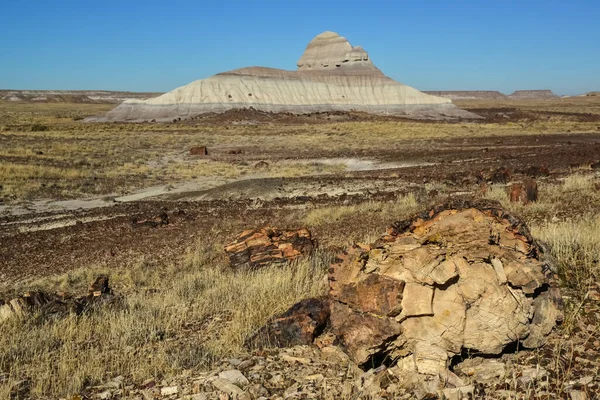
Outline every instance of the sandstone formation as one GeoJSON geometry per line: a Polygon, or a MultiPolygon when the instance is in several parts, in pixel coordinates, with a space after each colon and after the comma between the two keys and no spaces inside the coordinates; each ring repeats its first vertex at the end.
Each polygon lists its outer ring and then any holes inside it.
{"type": "MultiPolygon", "coordinates": [[[[499,203],[488,201],[469,202],[455,200],[441,206],[436,207],[409,220],[396,223],[373,246],[353,246],[330,270],[330,292],[326,303],[330,308],[328,334],[335,336],[337,342],[351,359],[366,370],[382,364],[392,366],[400,377],[415,375],[448,377],[448,368],[453,357],[467,350],[472,354],[500,354],[506,346],[518,343],[527,348],[540,347],[556,324],[562,320],[562,304],[559,291],[554,284],[552,269],[544,257],[543,250],[532,237],[523,222],[501,209],[499,203]]],[[[290,339],[281,340],[285,321],[280,317],[269,323],[261,330],[264,344],[276,344],[290,339]]],[[[304,335],[305,343],[310,343],[311,335],[304,335]]],[[[293,322],[297,323],[302,317],[296,316],[293,322]]],[[[307,318],[312,324],[315,318],[307,318]]]]}
{"type": "Polygon", "coordinates": [[[360,47],[354,47],[344,38],[333,32],[324,32],[311,41],[298,62],[296,71],[291,71],[260,67],[253,67],[238,69],[193,82],[156,98],[145,100],[128,100],[101,118],[89,119],[104,121],[171,121],[178,118],[188,118],[211,112],[221,113],[233,109],[251,108],[269,112],[286,112],[298,114],[335,111],[358,111],[376,114],[403,116],[414,118],[443,119],[450,118],[476,118],[478,116],[455,107],[449,99],[428,95],[385,76],[371,61],[366,51],[360,47]]]}
{"type": "Polygon", "coordinates": [[[294,260],[303,255],[307,255],[313,251],[317,243],[312,239],[311,234],[307,229],[289,230],[283,230],[273,227],[266,227],[259,229],[247,230],[243,232],[231,243],[226,246],[225,250],[229,258],[231,266],[237,268],[243,267],[256,268],[264,266],[273,263],[280,263],[294,260]]]}
{"type": "Polygon", "coordinates": [[[508,96],[508,99],[515,100],[521,100],[538,99],[542,100],[547,99],[556,99],[560,98],[550,90],[517,90],[508,96]]]}

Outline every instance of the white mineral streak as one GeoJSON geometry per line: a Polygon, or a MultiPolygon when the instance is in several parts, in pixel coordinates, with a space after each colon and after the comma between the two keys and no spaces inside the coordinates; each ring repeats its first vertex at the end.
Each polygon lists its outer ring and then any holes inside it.
{"type": "Polygon", "coordinates": [[[336,111],[361,111],[375,114],[407,116],[419,118],[451,118],[455,117],[476,118],[473,114],[455,107],[449,99],[428,95],[385,76],[371,61],[366,51],[360,47],[352,47],[346,39],[333,32],[325,32],[311,41],[299,61],[297,72],[261,67],[244,68],[218,74],[208,78],[196,81],[155,98],[144,100],[128,100],[107,114],[102,120],[116,120],[139,121],[149,120],[166,121],[176,118],[186,118],[209,112],[223,112],[233,109],[249,108],[269,112],[306,113],[336,111]]]}

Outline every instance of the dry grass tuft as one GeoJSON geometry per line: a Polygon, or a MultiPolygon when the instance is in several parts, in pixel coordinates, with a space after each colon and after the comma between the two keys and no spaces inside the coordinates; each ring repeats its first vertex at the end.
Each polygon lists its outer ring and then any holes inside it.
{"type": "MultiPolygon", "coordinates": [[[[232,271],[221,263],[209,244],[202,242],[189,254],[183,266],[174,266],[164,269],[149,267],[142,262],[132,271],[110,271],[114,287],[126,296],[123,307],[103,309],[82,316],[70,315],[63,319],[37,318],[10,321],[0,325],[0,375],[7,374],[9,379],[0,385],[0,398],[8,398],[9,388],[17,381],[27,378],[31,387],[30,397],[61,396],[78,393],[84,386],[95,385],[121,375],[140,383],[149,377],[166,377],[182,370],[202,367],[221,357],[241,353],[244,339],[275,313],[283,311],[301,299],[323,294],[325,289],[323,278],[330,259],[322,252],[288,267],[273,266],[256,271],[232,271]]],[[[96,271],[81,271],[52,280],[64,288],[80,288],[96,271]]]]}

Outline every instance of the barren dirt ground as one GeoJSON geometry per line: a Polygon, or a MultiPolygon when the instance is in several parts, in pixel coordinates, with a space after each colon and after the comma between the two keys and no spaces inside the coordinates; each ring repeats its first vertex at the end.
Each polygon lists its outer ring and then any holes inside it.
{"type": "MultiPolygon", "coordinates": [[[[6,282],[64,272],[87,265],[120,266],[145,256],[157,264],[180,257],[199,234],[220,226],[229,228],[223,238],[244,227],[266,224],[280,225],[313,208],[362,202],[374,199],[391,199],[399,194],[414,193],[429,201],[436,186],[445,187],[442,194],[478,192],[478,174],[505,167],[511,171],[513,180],[528,176],[532,167],[546,167],[550,173],[540,177],[545,183],[555,181],[578,169],[589,170],[590,165],[600,161],[600,131],[592,131],[600,121],[600,114],[561,113],[553,133],[539,134],[531,131],[524,135],[518,133],[521,125],[549,119],[546,111],[526,111],[504,108],[475,108],[489,119],[487,123],[418,123],[424,130],[425,138],[403,136],[403,123],[415,130],[414,122],[382,117],[378,125],[383,134],[368,133],[375,117],[343,115],[300,117],[238,112],[227,116],[205,117],[210,128],[239,129],[239,120],[252,121],[250,132],[241,133],[240,145],[210,146],[208,157],[187,156],[185,147],[176,151],[173,157],[185,163],[185,168],[210,169],[211,164],[221,163],[229,167],[241,165],[250,170],[246,173],[228,176],[216,174],[182,180],[175,176],[125,175],[120,179],[134,181],[138,189],[132,189],[129,196],[118,196],[115,187],[102,196],[82,193],[75,195],[68,193],[63,201],[49,199],[55,192],[51,185],[69,186],[74,177],[42,177],[34,198],[15,198],[0,204],[0,276],[6,282]],[[346,144],[342,146],[298,148],[312,142],[327,142],[327,133],[305,139],[306,130],[343,130],[345,125],[329,121],[333,118],[364,120],[366,144],[346,144]],[[169,214],[169,225],[157,229],[132,227],[131,218],[150,218],[164,211],[169,214]],[[252,140],[254,128],[263,126],[265,119],[276,120],[268,125],[268,136],[278,145],[248,146],[247,142],[252,140]],[[569,133],[557,131],[563,122],[582,121],[588,123],[590,132],[569,133]],[[291,136],[294,129],[303,130],[297,144],[291,136]],[[286,132],[284,140],[273,137],[278,129],[286,132]],[[266,161],[268,171],[253,166],[260,161],[266,161]],[[490,130],[489,134],[469,135],[479,129],[490,130]],[[507,126],[517,126],[514,134],[505,132],[507,126]],[[449,137],[444,129],[458,132],[456,137],[449,137]],[[232,148],[242,154],[229,154],[232,148]]],[[[4,142],[21,141],[29,148],[48,148],[54,132],[27,137],[12,132],[2,133],[4,142]]],[[[17,165],[47,165],[29,154],[18,158],[0,155],[0,161],[17,165]]],[[[132,153],[144,154],[157,134],[153,132],[142,146],[130,148],[132,153]]],[[[78,122],[72,130],[75,137],[96,127],[78,122]]],[[[127,127],[140,131],[140,125],[120,124],[118,136],[128,136],[127,127]]],[[[78,154],[64,154],[62,162],[70,168],[76,161],[78,154]]],[[[192,131],[187,141],[190,147],[199,140],[192,131]]],[[[143,163],[159,162],[163,154],[143,163]]],[[[76,151],[79,139],[74,138],[76,151]]],[[[32,175],[25,182],[38,178],[32,175]]],[[[199,123],[199,130],[207,126],[199,123]]]]}

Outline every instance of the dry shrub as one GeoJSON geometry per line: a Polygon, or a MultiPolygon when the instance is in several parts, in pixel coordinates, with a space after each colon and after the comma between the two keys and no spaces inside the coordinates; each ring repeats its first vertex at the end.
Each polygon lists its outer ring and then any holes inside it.
{"type": "Polygon", "coordinates": [[[552,255],[557,259],[558,272],[565,285],[577,290],[583,296],[590,284],[597,282],[600,278],[600,247],[597,242],[600,237],[600,213],[577,221],[567,221],[556,223],[546,223],[542,225],[532,227],[532,231],[535,236],[550,245],[552,255]]]}

